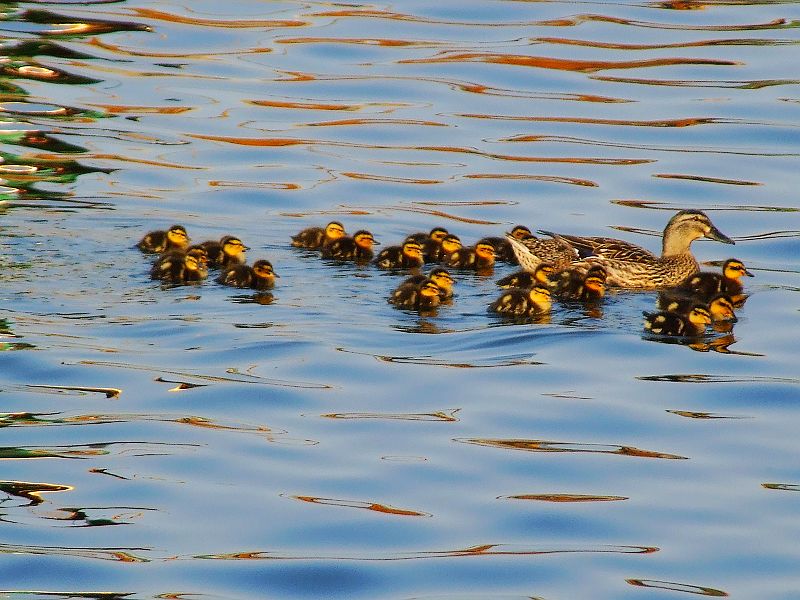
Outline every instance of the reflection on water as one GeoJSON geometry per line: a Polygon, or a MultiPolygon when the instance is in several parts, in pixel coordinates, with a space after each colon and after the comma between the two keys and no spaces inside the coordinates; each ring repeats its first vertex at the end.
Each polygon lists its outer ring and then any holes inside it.
{"type": "Polygon", "coordinates": [[[2,378],[0,517],[3,522],[4,597],[25,599],[210,597],[341,598],[638,598],[641,594],[793,599],[797,589],[797,378],[798,144],[796,55],[800,17],[797,3],[661,1],[582,4],[504,1],[435,4],[412,0],[397,5],[239,2],[145,3],[129,0],[6,3],[0,11],[0,261],[2,378]],[[396,309],[386,301],[405,273],[321,260],[317,252],[290,247],[291,234],[332,219],[374,232],[385,248],[411,233],[442,225],[468,245],[523,224],[536,229],[619,238],[657,252],[665,217],[683,208],[703,209],[736,243],[735,249],[698,240],[692,249],[703,269],[717,271],[731,252],[756,273],[735,308],[736,322],[718,321],[694,337],[645,335],[642,313],[656,310],[657,293],[610,290],[596,305],[555,301],[550,312],[522,322],[503,321],[486,312],[499,293],[495,282],[518,267],[498,261],[490,275],[459,270],[453,298],[429,313],[396,309]],[[150,260],[133,247],[142,234],[182,222],[199,241],[235,234],[251,246],[247,263],[266,256],[280,275],[273,290],[247,293],[208,280],[194,287],[164,286],[149,279],[150,260]]]}

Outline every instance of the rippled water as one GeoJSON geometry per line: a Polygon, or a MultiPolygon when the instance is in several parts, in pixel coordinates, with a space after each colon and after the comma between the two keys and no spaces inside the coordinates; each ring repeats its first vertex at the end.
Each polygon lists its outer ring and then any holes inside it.
{"type": "Polygon", "coordinates": [[[800,590],[798,306],[800,255],[797,44],[800,8],[796,2],[406,2],[375,4],[240,0],[231,4],[117,1],[2,4],[0,260],[2,354],[0,596],[11,598],[520,598],[667,599],[695,595],[790,599],[800,590]],[[653,308],[654,293],[610,293],[599,312],[558,303],[545,323],[509,324],[486,314],[498,278],[515,268],[498,264],[492,277],[459,273],[454,302],[429,316],[395,309],[385,301],[401,275],[321,260],[316,253],[289,247],[290,234],[335,218],[392,245],[411,232],[443,225],[469,243],[520,223],[557,231],[622,237],[656,250],[667,219],[679,208],[703,208],[737,246],[698,241],[694,254],[711,269],[733,253],[756,273],[734,331],[713,333],[692,346],[644,339],[641,312],[653,308]],[[132,247],[144,232],[182,222],[196,241],[237,233],[251,248],[249,259],[270,258],[281,277],[272,293],[256,295],[214,284],[166,288],[149,281],[149,260],[132,247]]]}

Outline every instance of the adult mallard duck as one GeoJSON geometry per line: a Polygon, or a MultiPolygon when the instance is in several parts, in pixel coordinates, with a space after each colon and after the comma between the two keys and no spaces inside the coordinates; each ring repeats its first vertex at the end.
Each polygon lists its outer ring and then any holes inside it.
{"type": "Polygon", "coordinates": [[[687,314],[682,314],[664,311],[655,313],[642,312],[645,318],[644,327],[649,332],[657,335],[683,337],[697,337],[703,335],[706,327],[712,320],[709,311],[703,306],[695,304],[687,314]]]}
{"type": "Polygon", "coordinates": [[[327,244],[346,235],[344,226],[339,221],[330,221],[324,228],[320,227],[312,227],[304,229],[295,235],[291,236],[292,239],[291,246],[309,249],[320,249],[327,244]]]}
{"type": "Polygon", "coordinates": [[[514,288],[528,288],[538,284],[544,285],[549,287],[551,284],[551,276],[555,275],[556,269],[552,263],[542,262],[537,266],[533,272],[525,271],[518,271],[500,279],[495,283],[500,287],[505,289],[514,288]]]}
{"type": "Polygon", "coordinates": [[[602,237],[585,237],[542,232],[569,243],[586,259],[571,265],[575,268],[587,269],[593,264],[599,264],[605,267],[607,274],[607,285],[637,289],[653,289],[676,286],[698,270],[698,264],[691,251],[692,241],[703,237],[730,244],[735,242],[716,228],[704,212],[697,210],[681,210],[669,220],[663,232],[661,256],[657,256],[643,248],[622,240],[602,237]]]}
{"type": "Polygon", "coordinates": [[[325,258],[346,261],[351,261],[362,264],[368,263],[374,257],[373,245],[379,244],[368,230],[360,230],[355,232],[353,236],[343,236],[322,247],[322,257],[325,258]]]}
{"type": "Polygon", "coordinates": [[[549,312],[551,308],[551,293],[548,287],[541,285],[536,285],[527,289],[513,288],[505,291],[493,302],[489,306],[489,311],[499,314],[514,317],[528,317],[549,312]]]}
{"type": "Polygon", "coordinates": [[[185,228],[181,225],[173,225],[167,230],[162,230],[152,231],[144,235],[142,239],[135,246],[143,252],[160,254],[172,250],[183,250],[187,248],[190,241],[185,228]]]}
{"type": "Polygon", "coordinates": [[[508,232],[505,236],[513,251],[517,261],[524,271],[534,272],[537,266],[542,262],[549,262],[558,270],[565,268],[579,257],[577,252],[570,243],[563,239],[557,238],[542,239],[532,235],[515,237],[514,232],[508,232]]]}
{"type": "Polygon", "coordinates": [[[699,298],[707,300],[720,293],[729,294],[734,302],[742,295],[743,287],[741,280],[742,276],[754,277],[754,274],[747,269],[742,261],[734,258],[730,258],[724,262],[721,273],[709,272],[699,272],[691,275],[678,285],[678,289],[685,291],[699,298]]]}
{"type": "Polygon", "coordinates": [[[240,288],[249,288],[257,290],[264,290],[271,289],[275,284],[275,278],[280,277],[274,271],[273,267],[270,261],[262,259],[254,262],[252,266],[242,264],[230,266],[224,269],[217,279],[217,282],[224,285],[240,288]]]}
{"type": "Polygon", "coordinates": [[[225,267],[245,263],[245,252],[250,249],[236,236],[227,235],[223,237],[218,241],[210,240],[200,244],[207,252],[209,265],[216,267],[225,267]]]}
{"type": "Polygon", "coordinates": [[[412,239],[406,239],[402,245],[389,246],[380,251],[380,252],[373,262],[377,267],[384,269],[400,269],[417,268],[422,267],[424,263],[422,251],[422,246],[416,241],[412,239]]]}

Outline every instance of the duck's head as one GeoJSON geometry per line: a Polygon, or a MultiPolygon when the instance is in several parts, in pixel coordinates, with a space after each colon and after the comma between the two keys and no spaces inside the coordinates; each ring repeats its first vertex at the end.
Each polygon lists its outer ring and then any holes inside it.
{"type": "Polygon", "coordinates": [[[711,299],[711,300],[708,304],[708,310],[711,315],[713,320],[718,321],[724,321],[737,322],[738,320],[734,312],[734,306],[730,297],[725,294],[720,294],[711,299]]]}
{"type": "Polygon", "coordinates": [[[532,237],[532,233],[529,228],[523,225],[515,225],[510,233],[513,238],[520,240],[526,239],[532,237]]]}
{"type": "Polygon", "coordinates": [[[710,324],[712,320],[710,312],[704,307],[699,305],[695,305],[691,310],[688,315],[689,320],[693,323],[697,324],[706,325],[710,324]]]}
{"type": "Polygon", "coordinates": [[[280,277],[274,271],[273,267],[270,261],[262,259],[257,261],[253,263],[252,268],[256,275],[261,278],[273,280],[275,278],[280,277]]]}
{"type": "Polygon", "coordinates": [[[209,259],[207,250],[204,246],[196,245],[188,248],[186,251],[187,254],[195,256],[201,265],[206,265],[209,259]]]}
{"type": "Polygon", "coordinates": [[[232,236],[224,236],[220,242],[224,254],[234,257],[238,257],[245,253],[249,249],[238,237],[232,236]]]}
{"type": "Polygon", "coordinates": [[[200,261],[197,256],[189,253],[184,256],[184,266],[188,271],[197,272],[204,274],[207,272],[205,264],[200,261]]]}
{"type": "Polygon", "coordinates": [[[491,244],[483,242],[478,242],[475,247],[475,254],[479,257],[490,261],[494,261],[495,257],[495,248],[491,244]]]}
{"type": "Polygon", "coordinates": [[[439,288],[445,291],[450,291],[455,282],[453,278],[447,270],[443,268],[435,268],[430,272],[429,277],[439,288]]]}
{"type": "Polygon", "coordinates": [[[722,270],[725,277],[731,279],[738,279],[743,276],[754,277],[753,273],[749,271],[741,261],[732,257],[724,262],[722,270]]]}
{"type": "Polygon", "coordinates": [[[338,239],[346,235],[345,230],[343,224],[337,221],[332,221],[326,225],[325,230],[325,236],[330,240],[338,239]]]}
{"type": "Polygon", "coordinates": [[[441,227],[434,227],[429,234],[429,238],[441,244],[442,240],[447,236],[449,232],[445,228],[441,227]]]}
{"type": "Polygon", "coordinates": [[[554,264],[547,262],[543,262],[538,265],[534,271],[534,279],[538,282],[545,285],[549,284],[550,280],[550,276],[554,274],[556,270],[554,264]]]}
{"type": "Polygon", "coordinates": [[[173,225],[168,230],[166,236],[171,244],[184,248],[188,246],[190,240],[185,228],[180,225],[173,225]]]}
{"type": "Polygon", "coordinates": [[[663,239],[663,254],[676,254],[685,252],[688,248],[692,241],[703,237],[728,244],[734,244],[735,242],[716,228],[705,213],[699,210],[682,210],[672,217],[665,228],[663,239]]]}
{"type": "Polygon", "coordinates": [[[361,248],[371,250],[372,246],[380,244],[374,238],[372,234],[368,231],[364,230],[359,230],[353,235],[353,239],[356,245],[361,248]]]}
{"type": "Polygon", "coordinates": [[[430,298],[435,297],[439,297],[441,291],[439,287],[432,279],[428,279],[421,285],[419,293],[424,297],[430,298]]]}
{"type": "Polygon", "coordinates": [[[532,286],[528,292],[529,299],[537,305],[550,307],[551,303],[551,292],[549,288],[543,285],[537,285],[532,286]]]}
{"type": "Polygon", "coordinates": [[[423,260],[422,247],[418,242],[410,239],[404,242],[402,246],[402,253],[406,256],[419,260],[423,260]]]}
{"type": "Polygon", "coordinates": [[[442,249],[447,253],[451,253],[457,251],[463,246],[459,237],[453,234],[447,234],[442,240],[441,245],[442,249]]]}

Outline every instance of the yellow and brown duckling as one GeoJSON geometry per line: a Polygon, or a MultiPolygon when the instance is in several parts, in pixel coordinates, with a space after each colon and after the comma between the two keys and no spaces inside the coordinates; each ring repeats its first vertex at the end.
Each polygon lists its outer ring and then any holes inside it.
{"type": "Polygon", "coordinates": [[[603,298],[605,292],[607,275],[604,267],[600,265],[593,265],[587,271],[572,269],[567,269],[559,273],[554,279],[552,288],[555,295],[562,300],[576,300],[584,302],[596,302],[603,298]]]}
{"type": "Polygon", "coordinates": [[[426,281],[426,279],[431,279],[440,288],[440,299],[445,300],[453,297],[453,287],[455,280],[447,270],[440,267],[431,270],[427,276],[422,274],[410,276],[401,283],[398,289],[405,285],[411,285],[418,286],[426,281]]]}
{"type": "Polygon", "coordinates": [[[447,255],[444,261],[445,265],[452,268],[465,269],[485,272],[492,270],[495,262],[495,253],[494,248],[491,244],[480,242],[471,247],[461,248],[447,255]]]}
{"type": "Polygon", "coordinates": [[[513,288],[505,291],[493,302],[489,306],[489,311],[503,315],[515,317],[527,317],[549,312],[552,304],[550,289],[546,285],[537,284],[527,289],[513,288]]]}
{"type": "Polygon", "coordinates": [[[528,288],[534,285],[539,284],[547,286],[551,286],[551,278],[556,272],[554,265],[551,263],[543,262],[538,265],[533,272],[525,271],[518,271],[500,279],[496,282],[499,287],[507,289],[512,288],[528,288]]]}
{"type": "Polygon", "coordinates": [[[243,264],[235,265],[224,268],[217,280],[218,283],[228,286],[240,288],[248,288],[258,290],[265,290],[273,288],[275,284],[275,279],[280,276],[276,274],[270,261],[262,259],[254,262],[252,266],[243,264]]]}
{"type": "Polygon", "coordinates": [[[210,266],[217,267],[225,267],[245,263],[245,252],[250,249],[237,237],[228,235],[223,237],[218,241],[211,240],[199,244],[206,249],[208,256],[208,262],[210,266]]]}
{"type": "Polygon", "coordinates": [[[185,250],[189,245],[189,238],[185,228],[181,225],[173,225],[167,230],[158,230],[147,233],[143,237],[136,245],[142,252],[149,253],[160,254],[172,250],[185,250]]]}
{"type": "Polygon", "coordinates": [[[676,286],[698,271],[698,264],[691,251],[691,242],[702,237],[734,245],[732,240],[717,229],[705,213],[699,210],[681,210],[670,219],[664,230],[662,238],[662,254],[658,256],[635,244],[613,238],[572,236],[545,232],[574,246],[581,256],[586,256],[587,260],[574,264],[574,268],[587,268],[593,264],[600,264],[606,268],[608,285],[636,289],[656,289],[676,286]]]}
{"type": "Polygon", "coordinates": [[[444,227],[437,226],[430,230],[430,232],[416,232],[407,236],[406,239],[411,239],[424,246],[424,245],[428,240],[433,239],[439,242],[449,233],[444,227]]]}
{"type": "Polygon", "coordinates": [[[697,337],[703,335],[707,325],[711,324],[712,320],[711,315],[706,307],[698,304],[691,308],[688,314],[682,314],[664,311],[655,313],[642,312],[645,318],[644,327],[649,332],[657,335],[679,337],[697,337]]]}
{"type": "Polygon", "coordinates": [[[743,286],[740,279],[744,276],[754,277],[753,273],[748,270],[740,260],[733,258],[724,261],[721,273],[709,272],[699,272],[689,276],[677,288],[702,299],[709,299],[720,293],[729,294],[734,303],[743,296],[743,286]]]}
{"type": "Polygon", "coordinates": [[[412,239],[406,239],[402,245],[390,246],[383,249],[374,260],[373,264],[383,269],[396,269],[417,268],[422,267],[424,263],[422,251],[422,246],[416,241],[412,239]]]}
{"type": "MultiPolygon", "coordinates": [[[[512,264],[519,264],[512,246],[510,242],[504,237],[499,237],[491,236],[483,238],[479,241],[491,244],[495,250],[495,257],[496,261],[500,261],[512,264]]],[[[517,225],[511,230],[510,235],[516,239],[520,240],[532,237],[532,233],[528,227],[521,225],[517,225]]]]}
{"type": "Polygon", "coordinates": [[[196,249],[185,252],[178,250],[168,252],[161,255],[155,262],[150,273],[151,279],[173,284],[184,284],[200,282],[207,277],[208,273],[201,249],[196,249]]]}
{"type": "Polygon", "coordinates": [[[369,262],[374,257],[373,246],[379,244],[368,230],[359,230],[354,233],[352,237],[348,236],[344,236],[336,239],[322,248],[322,257],[325,258],[346,261],[352,261],[363,264],[369,262]]]}
{"type": "MultiPolygon", "coordinates": [[[[737,322],[738,319],[735,314],[735,305],[729,294],[721,293],[714,296],[705,306],[711,316],[712,322],[737,322]]],[[[656,305],[660,310],[681,314],[688,314],[690,310],[701,302],[701,299],[694,296],[688,296],[670,293],[660,293],[657,300],[656,305]]]]}
{"type": "Polygon", "coordinates": [[[310,249],[320,249],[327,244],[346,235],[344,226],[339,221],[330,221],[324,228],[320,227],[312,227],[304,229],[295,235],[291,236],[292,240],[291,245],[295,247],[310,249]]]}
{"type": "Polygon", "coordinates": [[[431,238],[424,246],[423,251],[424,259],[426,263],[439,263],[444,261],[448,255],[462,248],[462,243],[460,239],[457,235],[447,233],[438,243],[431,238]]]}
{"type": "Polygon", "coordinates": [[[397,287],[392,293],[388,301],[399,308],[414,310],[430,310],[436,308],[441,303],[441,291],[438,285],[431,278],[426,278],[420,284],[408,283],[404,283],[397,287]]]}

